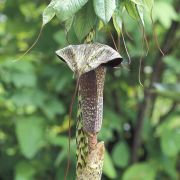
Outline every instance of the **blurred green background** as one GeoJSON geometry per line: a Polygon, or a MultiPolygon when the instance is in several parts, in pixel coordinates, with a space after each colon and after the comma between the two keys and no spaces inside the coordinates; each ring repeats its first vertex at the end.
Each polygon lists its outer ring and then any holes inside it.
{"type": "MultiPolygon", "coordinates": [[[[0,0],[0,180],[63,180],[67,160],[68,144],[68,117],[69,107],[75,87],[75,80],[71,71],[55,55],[55,50],[64,47],[70,43],[79,43],[73,31],[67,36],[62,23],[61,25],[56,17],[44,29],[36,46],[20,60],[15,62],[29,46],[35,41],[42,22],[42,12],[49,2],[48,0],[35,0],[31,1],[23,0],[0,0]]],[[[149,45],[149,53],[145,57],[147,49],[142,47],[142,30],[137,22],[128,16],[124,15],[125,29],[128,33],[124,33],[126,43],[132,62],[129,69],[121,68],[107,71],[104,94],[104,113],[103,126],[98,139],[105,141],[106,151],[103,174],[103,180],[111,179],[120,180],[180,180],[180,60],[180,39],[179,18],[180,2],[171,0],[156,0],[153,11],[154,27],[161,47],[166,56],[161,54],[156,45],[150,18],[146,17],[145,22],[145,30],[149,45]],[[143,54],[141,77],[144,87],[139,84],[138,78],[139,60],[143,54]]],[[[76,102],[73,111],[71,146],[71,166],[68,179],[75,179],[75,142],[76,102]]],[[[105,28],[96,35],[96,40],[114,47],[109,31],[105,28]]],[[[116,42],[119,46],[121,55],[127,60],[127,55],[124,49],[122,38],[118,39],[111,22],[108,27],[113,35],[116,42]]]]}

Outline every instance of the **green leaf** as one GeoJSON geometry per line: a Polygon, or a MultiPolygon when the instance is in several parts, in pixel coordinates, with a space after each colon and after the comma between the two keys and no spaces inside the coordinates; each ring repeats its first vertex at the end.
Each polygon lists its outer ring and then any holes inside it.
{"type": "Polygon", "coordinates": [[[106,150],[104,158],[103,172],[108,178],[113,179],[117,177],[117,174],[113,164],[110,156],[106,150]]]}
{"type": "Polygon", "coordinates": [[[162,25],[166,28],[169,28],[171,24],[172,20],[176,20],[178,19],[178,15],[175,10],[171,4],[165,1],[156,1],[155,4],[153,12],[153,15],[157,21],[158,19],[162,25]]]}
{"type": "Polygon", "coordinates": [[[16,165],[15,170],[15,180],[32,180],[35,178],[33,178],[36,172],[35,168],[30,164],[23,161],[21,162],[20,162],[16,165]]]}
{"type": "Polygon", "coordinates": [[[143,0],[143,5],[147,12],[151,12],[152,9],[154,5],[154,0],[143,0]]]}
{"type": "Polygon", "coordinates": [[[44,103],[45,99],[46,98],[44,93],[38,89],[33,89],[27,88],[29,89],[25,88],[27,89],[22,89],[14,93],[11,97],[12,102],[18,107],[22,107],[21,108],[29,105],[32,106],[40,106],[44,103]]]}
{"type": "Polygon", "coordinates": [[[125,7],[128,13],[133,19],[138,20],[139,18],[139,16],[136,6],[137,5],[132,2],[128,0],[126,0],[125,3],[125,7]]]}
{"type": "Polygon", "coordinates": [[[116,7],[116,1],[114,0],[93,0],[94,7],[96,15],[102,20],[103,20],[104,23],[108,23],[110,20],[113,14],[116,7]]]}
{"type": "Polygon", "coordinates": [[[17,88],[24,87],[34,87],[36,85],[37,81],[37,77],[31,72],[21,73],[23,72],[15,72],[14,74],[13,72],[12,81],[17,88]]]}
{"type": "Polygon", "coordinates": [[[173,131],[168,130],[166,132],[165,130],[161,138],[161,146],[164,153],[168,156],[175,157],[180,151],[180,146],[179,142],[180,138],[180,128],[176,128],[178,129],[174,129],[173,131]]]}
{"type": "Polygon", "coordinates": [[[164,171],[170,176],[169,179],[173,179],[174,180],[178,179],[178,174],[176,168],[176,158],[173,158],[166,156],[162,153],[155,157],[156,160],[154,161],[157,161],[158,166],[160,166],[162,170],[163,171],[164,171]]]}
{"type": "Polygon", "coordinates": [[[132,2],[133,1],[126,0],[125,2],[125,6],[128,13],[132,18],[136,20],[140,20],[142,23],[144,27],[144,18],[143,11],[143,7],[142,5],[138,5],[132,2]]]}
{"type": "Polygon", "coordinates": [[[144,27],[144,12],[143,7],[144,6],[136,5],[137,11],[142,24],[144,27]]]}
{"type": "Polygon", "coordinates": [[[65,28],[67,32],[70,30],[71,26],[73,23],[74,18],[72,17],[68,19],[65,21],[65,28]]]}
{"type": "Polygon", "coordinates": [[[61,22],[68,19],[69,18],[73,17],[73,15],[81,9],[88,1],[89,0],[59,0],[58,2],[57,0],[54,6],[55,12],[57,16],[61,22]]]}
{"type": "Polygon", "coordinates": [[[95,23],[96,17],[96,16],[94,12],[92,2],[90,1],[84,8],[79,11],[75,17],[74,24],[74,29],[77,36],[80,42],[87,34],[88,34],[93,27],[95,23]]]}
{"type": "Polygon", "coordinates": [[[177,84],[168,84],[154,83],[155,92],[160,95],[163,96],[176,100],[180,100],[180,84],[176,83],[177,84]]]}
{"type": "Polygon", "coordinates": [[[166,55],[163,59],[163,60],[168,67],[168,68],[172,70],[172,72],[178,74],[180,71],[180,62],[178,58],[179,57],[175,57],[177,56],[170,54],[172,55],[166,55]]]}
{"type": "MultiPolygon", "coordinates": [[[[65,29],[61,30],[60,30],[53,34],[53,37],[56,42],[61,46],[65,46],[67,42],[66,37],[66,32],[63,30],[65,29]]],[[[56,77],[53,77],[53,81],[52,79],[53,82],[56,77]]],[[[57,79],[60,81],[62,80],[57,79]]]]}
{"type": "Polygon", "coordinates": [[[56,146],[60,146],[64,148],[65,149],[69,148],[68,147],[68,143],[67,145],[68,139],[68,137],[64,136],[59,136],[49,133],[47,136],[48,140],[52,145],[56,146]]]}
{"type": "Polygon", "coordinates": [[[113,160],[116,166],[117,165],[119,167],[123,168],[127,166],[130,158],[130,154],[128,145],[125,142],[121,142],[121,143],[116,144],[113,150],[112,155],[113,160]]]}
{"type": "Polygon", "coordinates": [[[114,14],[113,15],[113,24],[117,32],[117,33],[119,37],[122,29],[122,15],[120,10],[115,10],[114,14]]]}
{"type": "Polygon", "coordinates": [[[53,17],[55,16],[55,12],[54,8],[53,8],[56,2],[55,0],[52,0],[48,6],[44,9],[42,17],[43,17],[43,26],[49,22],[50,22],[53,17]]]}
{"type": "Polygon", "coordinates": [[[65,108],[63,104],[59,101],[55,99],[51,99],[53,100],[48,100],[48,103],[42,104],[41,107],[42,110],[46,115],[49,119],[51,119],[55,118],[55,115],[59,114],[63,114],[65,112],[65,108]]]}
{"type": "Polygon", "coordinates": [[[164,133],[165,135],[166,131],[175,131],[175,129],[180,129],[180,125],[179,116],[173,115],[175,116],[170,116],[167,120],[162,123],[157,127],[156,134],[159,136],[163,136],[164,133]]]}
{"type": "Polygon", "coordinates": [[[123,175],[123,176],[122,180],[154,180],[155,178],[156,172],[154,168],[151,164],[147,163],[139,163],[137,164],[131,166],[131,167],[127,169],[123,175]]]}
{"type": "Polygon", "coordinates": [[[2,67],[5,70],[0,70],[1,81],[2,80],[6,82],[12,82],[16,88],[27,87],[32,87],[36,86],[37,78],[37,77],[35,74],[35,68],[31,62],[27,61],[21,61],[14,63],[8,61],[4,63],[3,62],[2,67]]]}
{"type": "Polygon", "coordinates": [[[55,163],[54,163],[56,167],[58,167],[66,157],[67,155],[67,150],[66,149],[62,149],[64,150],[60,151],[55,161],[55,163]]]}
{"type": "Polygon", "coordinates": [[[16,121],[16,134],[20,147],[22,154],[27,158],[33,158],[43,145],[44,143],[44,133],[45,127],[44,120],[40,118],[36,117],[30,117],[28,118],[20,119],[16,121]]]}
{"type": "Polygon", "coordinates": [[[142,0],[129,0],[138,5],[143,5],[143,4],[142,0]]]}

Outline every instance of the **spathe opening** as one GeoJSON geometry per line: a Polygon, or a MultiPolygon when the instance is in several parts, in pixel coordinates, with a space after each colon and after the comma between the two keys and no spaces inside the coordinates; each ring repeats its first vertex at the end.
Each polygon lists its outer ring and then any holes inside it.
{"type": "Polygon", "coordinates": [[[103,63],[102,65],[106,66],[107,67],[111,67],[111,68],[119,66],[123,61],[123,58],[115,58],[117,59],[113,59],[108,62],[109,63],[103,63]]]}

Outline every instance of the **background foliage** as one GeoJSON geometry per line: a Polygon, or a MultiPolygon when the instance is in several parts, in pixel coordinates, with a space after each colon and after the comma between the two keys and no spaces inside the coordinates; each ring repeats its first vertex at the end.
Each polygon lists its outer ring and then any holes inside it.
{"type": "MultiPolygon", "coordinates": [[[[113,34],[118,48],[124,58],[128,59],[121,34],[123,30],[126,43],[132,62],[129,69],[123,68],[108,71],[106,79],[104,96],[105,101],[103,126],[98,138],[104,140],[106,145],[106,153],[103,174],[103,179],[144,180],[164,179],[180,180],[180,112],[179,108],[180,94],[180,64],[179,60],[180,54],[179,5],[178,1],[172,0],[155,0],[153,11],[154,27],[151,22],[150,15],[153,0],[124,0],[120,1],[98,0],[94,2],[85,0],[72,1],[80,3],[68,9],[63,9],[63,5],[71,0],[65,2],[53,0],[48,6],[49,1],[1,0],[0,5],[0,121],[0,179],[5,180],[63,179],[67,160],[68,138],[67,134],[68,126],[68,112],[71,99],[75,86],[72,72],[61,62],[56,58],[54,51],[71,43],[79,44],[93,27],[97,32],[95,40],[114,47],[109,31],[113,34]],[[43,13],[43,25],[47,24],[35,48],[20,60],[15,62],[21,55],[35,40],[42,23],[41,13],[43,13]],[[144,26],[149,44],[149,52],[146,57],[146,50],[142,43],[142,25],[144,26]],[[140,86],[138,79],[139,59],[144,55],[141,72],[141,76],[144,88],[140,86]],[[156,45],[153,33],[153,26],[157,34],[160,44],[165,56],[160,53],[156,45]],[[122,30],[122,21],[125,25],[122,30]]],[[[70,180],[75,176],[75,144],[76,104],[73,111],[73,116],[71,148],[71,168],[69,172],[70,180]]]]}

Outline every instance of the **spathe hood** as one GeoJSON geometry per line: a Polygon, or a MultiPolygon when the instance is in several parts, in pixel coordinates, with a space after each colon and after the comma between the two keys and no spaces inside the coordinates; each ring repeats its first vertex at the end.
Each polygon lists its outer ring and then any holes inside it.
{"type": "Polygon", "coordinates": [[[98,43],[93,43],[89,44],[71,45],[70,45],[62,49],[56,51],[57,56],[61,59],[68,64],[69,68],[76,74],[81,75],[85,73],[95,69],[99,66],[102,65],[111,67],[115,67],[119,65],[120,65],[123,60],[121,56],[117,51],[110,47],[110,46],[98,43]]]}

